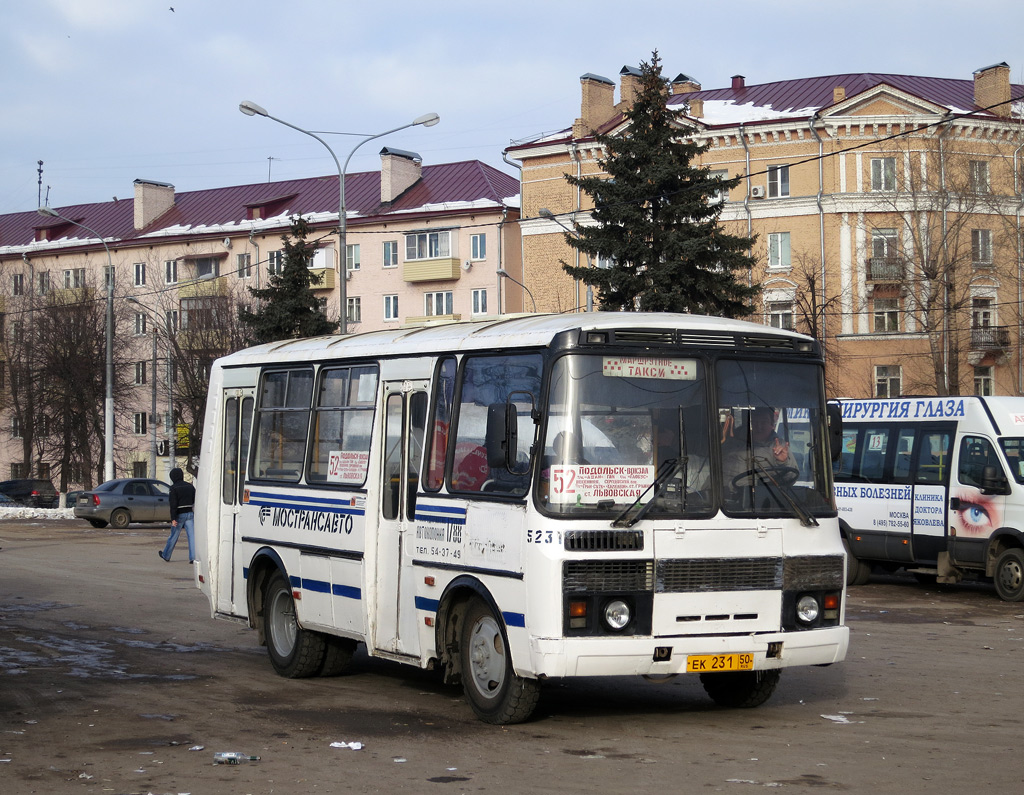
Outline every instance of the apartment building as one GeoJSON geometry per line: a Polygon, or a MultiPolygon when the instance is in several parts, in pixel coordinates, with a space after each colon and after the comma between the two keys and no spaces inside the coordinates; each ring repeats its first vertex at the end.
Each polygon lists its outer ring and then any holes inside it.
{"type": "Polygon", "coordinates": [[[197,452],[192,438],[201,426],[203,382],[210,360],[240,345],[237,307],[253,303],[247,287],[267,287],[269,277],[283,266],[283,240],[295,215],[308,220],[316,252],[308,264],[329,317],[339,318],[343,277],[348,333],[523,311],[517,179],[478,161],[423,166],[419,155],[385,146],[379,172],[346,174],[346,233],[344,259],[338,253],[339,188],[337,175],[185,192],[158,181],[136,180],[133,198],[54,209],[59,218],[26,211],[0,216],[0,301],[3,366],[0,370],[0,473],[4,477],[47,476],[68,488],[102,481],[102,413],[104,380],[95,372],[103,367],[107,287],[112,285],[115,476],[166,476],[197,452]],[[56,352],[66,341],[61,332],[92,342],[60,363],[56,352]],[[78,369],[91,373],[78,388],[65,375],[78,369]],[[48,388],[58,379],[64,384],[60,396],[48,388]]]}
{"type": "MultiPolygon", "coordinates": [[[[754,320],[815,334],[824,342],[831,395],[857,396],[912,394],[1023,394],[1021,213],[1023,205],[1024,86],[1010,83],[1010,66],[1001,62],[961,79],[882,74],[843,74],[751,85],[738,74],[727,87],[706,89],[683,73],[670,82],[665,102],[678,112],[681,133],[709,146],[700,161],[714,173],[745,179],[722,200],[721,222],[733,233],[756,236],[756,267],[747,277],[762,288],[754,320]]],[[[588,304],[587,288],[566,275],[560,264],[598,267],[565,243],[566,225],[591,223],[589,197],[567,183],[564,176],[600,174],[601,149],[594,134],[629,134],[622,112],[631,106],[639,86],[640,69],[622,67],[616,103],[614,80],[590,73],[581,76],[580,116],[562,131],[510,145],[506,155],[521,162],[524,279],[543,311],[583,311],[588,304]]]]}

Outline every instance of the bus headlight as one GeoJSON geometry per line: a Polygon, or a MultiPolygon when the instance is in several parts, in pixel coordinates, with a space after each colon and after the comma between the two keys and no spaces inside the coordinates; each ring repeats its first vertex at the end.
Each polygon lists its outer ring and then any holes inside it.
{"type": "Polygon", "coordinates": [[[797,600],[796,611],[797,618],[801,623],[809,625],[814,623],[818,618],[820,611],[819,603],[816,597],[807,593],[797,600]]]}
{"type": "Polygon", "coordinates": [[[605,604],[603,615],[605,624],[613,631],[620,631],[629,625],[632,619],[632,611],[628,603],[620,599],[614,599],[605,604]]]}

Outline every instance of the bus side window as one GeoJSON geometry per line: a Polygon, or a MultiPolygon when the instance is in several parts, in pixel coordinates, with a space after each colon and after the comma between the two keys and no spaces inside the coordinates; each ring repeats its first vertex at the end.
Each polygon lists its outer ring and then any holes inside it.
{"type": "Polygon", "coordinates": [[[914,448],[915,432],[913,428],[901,428],[897,440],[897,448],[895,461],[893,467],[893,473],[894,479],[899,479],[904,480],[909,478],[911,472],[914,448]]]}
{"type": "Polygon", "coordinates": [[[429,453],[426,464],[424,486],[427,491],[438,491],[444,483],[444,472],[448,451],[449,434],[453,410],[456,367],[456,359],[448,357],[438,364],[434,392],[433,418],[430,424],[430,438],[428,442],[429,453]]]}
{"type": "Polygon", "coordinates": [[[916,481],[923,483],[942,483],[947,481],[952,437],[947,431],[931,431],[923,434],[919,444],[916,481]]]}
{"type": "Polygon", "coordinates": [[[879,481],[883,479],[886,454],[888,447],[889,429],[883,428],[868,429],[864,433],[864,446],[859,473],[863,479],[870,481],[879,481]]]}

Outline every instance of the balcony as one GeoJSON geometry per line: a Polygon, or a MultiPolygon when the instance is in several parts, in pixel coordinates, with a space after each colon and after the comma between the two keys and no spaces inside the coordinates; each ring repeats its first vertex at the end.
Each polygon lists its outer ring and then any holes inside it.
{"type": "Polygon", "coordinates": [[[904,280],[904,267],[901,260],[894,258],[885,257],[885,258],[874,257],[867,260],[867,280],[874,282],[898,282],[904,280]]]}
{"type": "Polygon", "coordinates": [[[453,257],[431,259],[410,260],[403,263],[403,279],[407,282],[414,282],[452,280],[459,279],[461,274],[459,258],[453,257]]]}
{"type": "Polygon", "coordinates": [[[1010,348],[1010,335],[1008,327],[992,326],[994,327],[977,327],[971,329],[971,339],[970,344],[971,350],[980,351],[1002,351],[1010,348]]]}
{"type": "Polygon", "coordinates": [[[333,290],[336,286],[336,272],[333,267],[315,268],[310,267],[309,271],[311,278],[310,288],[314,290],[333,290]]]}

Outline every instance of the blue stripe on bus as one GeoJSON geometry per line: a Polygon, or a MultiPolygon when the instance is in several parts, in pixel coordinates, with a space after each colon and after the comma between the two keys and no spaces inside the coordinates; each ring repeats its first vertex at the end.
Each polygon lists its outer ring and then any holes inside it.
{"type": "Polygon", "coordinates": [[[439,606],[439,600],[417,596],[415,599],[415,605],[417,609],[436,613],[439,606]]]}
{"type": "Polygon", "coordinates": [[[331,584],[325,581],[310,579],[303,579],[301,582],[301,587],[307,590],[319,593],[331,593],[331,584]]]}
{"type": "Polygon", "coordinates": [[[466,521],[466,509],[448,506],[430,505],[418,504],[416,508],[415,519],[420,521],[441,522],[458,525],[464,525],[466,521]]]}
{"type": "Polygon", "coordinates": [[[361,600],[361,589],[354,586],[344,585],[336,583],[332,585],[332,595],[358,600],[361,600]]]}
{"type": "MultiPolygon", "coordinates": [[[[436,613],[439,607],[439,600],[418,596],[415,599],[415,605],[416,609],[436,613]]],[[[508,627],[525,627],[525,615],[522,613],[510,612],[502,612],[502,617],[508,627]]]]}
{"type": "MultiPolygon", "coordinates": [[[[340,584],[336,583],[332,584],[314,580],[303,580],[298,577],[289,577],[290,585],[294,588],[303,588],[316,592],[330,593],[333,595],[357,600],[361,600],[361,590],[359,587],[340,584]]],[[[248,567],[243,567],[243,578],[248,579],[250,570],[248,567]]]]}
{"type": "Polygon", "coordinates": [[[345,498],[315,497],[307,495],[298,495],[256,491],[250,490],[250,501],[253,497],[303,502],[336,505],[348,507],[354,507],[352,498],[345,498]]]}
{"type": "Polygon", "coordinates": [[[521,613],[506,612],[502,612],[502,616],[507,626],[512,627],[525,627],[525,615],[521,613]]]}
{"type": "Polygon", "coordinates": [[[281,502],[270,500],[255,500],[250,497],[249,505],[260,507],[279,508],[294,510],[304,510],[314,512],[357,516],[361,516],[365,515],[365,508],[358,508],[346,505],[344,506],[336,506],[313,504],[301,504],[281,502]]]}

